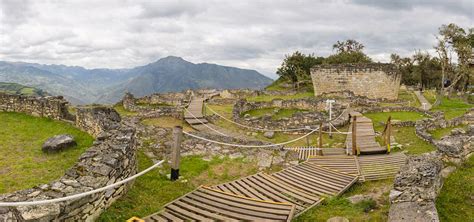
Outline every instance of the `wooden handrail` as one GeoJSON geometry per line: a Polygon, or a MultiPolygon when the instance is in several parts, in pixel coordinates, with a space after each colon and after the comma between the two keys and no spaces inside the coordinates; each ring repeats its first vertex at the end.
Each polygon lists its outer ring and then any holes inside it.
{"type": "Polygon", "coordinates": [[[359,151],[358,151],[357,147],[356,134],[357,116],[354,115],[352,121],[352,153],[353,155],[357,155],[361,152],[359,151]]]}

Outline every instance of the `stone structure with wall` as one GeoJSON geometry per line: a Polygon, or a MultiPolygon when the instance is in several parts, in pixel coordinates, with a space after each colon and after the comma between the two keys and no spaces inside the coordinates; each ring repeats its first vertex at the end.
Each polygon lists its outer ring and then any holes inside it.
{"type": "Polygon", "coordinates": [[[38,97],[18,95],[13,95],[2,93],[0,93],[0,111],[7,112],[14,112],[25,113],[33,116],[42,117],[46,117],[59,120],[74,120],[74,116],[68,112],[68,102],[64,98],[60,96],[52,97],[38,97]]]}
{"type": "Polygon", "coordinates": [[[311,69],[311,74],[315,95],[318,96],[327,93],[331,93],[349,90],[360,96],[365,96],[369,98],[383,98],[393,100],[397,99],[401,78],[401,74],[393,64],[370,63],[368,64],[350,64],[318,65],[311,69]]]}
{"type": "MultiPolygon", "coordinates": [[[[137,146],[135,128],[124,122],[120,122],[120,118],[116,112],[108,108],[79,108],[76,122],[79,127],[97,136],[94,144],[83,153],[76,164],[65,173],[62,177],[47,184],[44,184],[28,189],[0,195],[0,202],[9,202],[30,201],[51,199],[68,196],[88,191],[108,185],[124,179],[136,174],[137,168],[136,152],[137,146]]],[[[12,207],[0,207],[0,221],[16,222],[21,221],[93,221],[108,207],[128,190],[130,183],[95,194],[73,200],[43,205],[12,207]]],[[[21,98],[21,101],[28,101],[33,104],[41,104],[46,98],[21,98]]],[[[15,109],[10,111],[20,111],[31,114],[31,109],[15,109]]],[[[53,118],[62,118],[59,114],[49,116],[53,118]]],[[[4,101],[0,101],[0,106],[5,107],[4,101]]]]}

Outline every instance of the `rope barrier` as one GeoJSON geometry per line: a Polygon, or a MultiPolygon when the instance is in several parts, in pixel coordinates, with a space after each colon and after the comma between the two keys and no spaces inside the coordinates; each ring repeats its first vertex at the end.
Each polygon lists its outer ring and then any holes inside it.
{"type": "Polygon", "coordinates": [[[161,165],[164,161],[165,160],[162,160],[157,163],[146,169],[141,172],[134,175],[121,181],[108,185],[104,187],[89,191],[69,196],[59,198],[44,200],[33,201],[21,202],[0,202],[0,207],[12,207],[25,206],[40,205],[49,204],[66,201],[79,198],[90,195],[110,189],[128,182],[136,178],[141,176],[155,168],[161,165]]]}
{"type": "Polygon", "coordinates": [[[227,121],[245,128],[251,129],[259,131],[263,131],[268,132],[270,131],[275,132],[281,132],[296,131],[307,130],[311,130],[311,128],[307,127],[303,128],[289,129],[268,129],[253,127],[242,124],[229,119],[223,116],[215,111],[206,104],[203,105],[210,110],[212,112],[221,118],[227,121]]]}
{"type": "Polygon", "coordinates": [[[262,148],[271,147],[280,146],[295,142],[304,138],[310,135],[318,130],[319,129],[315,129],[310,132],[302,136],[289,141],[284,142],[275,144],[263,145],[249,145],[235,144],[222,142],[209,139],[186,132],[183,131],[183,133],[189,136],[209,142],[218,144],[223,145],[236,147],[253,148],[262,148]]]}
{"type": "Polygon", "coordinates": [[[186,108],[185,110],[195,119],[201,123],[201,125],[203,125],[208,128],[217,133],[223,136],[224,136],[228,137],[229,136],[211,127],[207,124],[206,124],[200,120],[194,115],[186,108]]]}

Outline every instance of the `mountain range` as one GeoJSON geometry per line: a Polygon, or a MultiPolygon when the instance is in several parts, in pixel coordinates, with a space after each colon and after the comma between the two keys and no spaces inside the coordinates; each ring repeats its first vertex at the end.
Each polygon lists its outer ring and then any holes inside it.
{"type": "Polygon", "coordinates": [[[6,82],[17,83],[41,89],[53,95],[61,95],[74,104],[83,104],[98,103],[111,104],[119,101],[126,91],[130,92],[139,97],[155,93],[183,91],[189,89],[209,88],[224,89],[247,88],[257,89],[262,88],[271,83],[271,79],[254,70],[243,69],[206,63],[195,64],[174,56],[168,56],[153,63],[128,69],[87,69],[79,66],[47,65],[32,63],[0,61],[0,82],[6,82]]]}

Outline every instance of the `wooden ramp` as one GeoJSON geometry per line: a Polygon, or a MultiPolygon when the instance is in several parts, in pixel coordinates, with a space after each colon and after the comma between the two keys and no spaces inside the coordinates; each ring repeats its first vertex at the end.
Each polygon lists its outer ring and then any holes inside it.
{"type": "Polygon", "coordinates": [[[249,221],[291,221],[294,210],[294,205],[289,203],[279,202],[265,201],[232,194],[228,192],[224,192],[214,189],[206,187],[201,187],[166,205],[162,211],[144,218],[147,221],[240,221],[244,220],[249,221]]]}
{"type": "Polygon", "coordinates": [[[340,155],[342,156],[311,156],[307,161],[318,165],[338,171],[353,175],[357,175],[361,181],[378,180],[392,178],[397,174],[401,166],[405,163],[406,155],[401,153],[394,154],[380,154],[376,155],[354,156],[340,155]]]}
{"type": "MultiPolygon", "coordinates": [[[[361,155],[368,154],[378,154],[387,152],[386,148],[381,146],[376,142],[375,137],[375,133],[373,125],[372,120],[368,118],[357,112],[351,112],[351,116],[357,116],[356,127],[356,144],[357,148],[360,152],[361,155]]],[[[348,135],[346,139],[346,147],[348,150],[352,150],[352,135],[348,135]]],[[[349,130],[353,128],[352,118],[349,130]]]]}
{"type": "Polygon", "coordinates": [[[377,155],[363,156],[357,157],[360,168],[362,179],[366,181],[371,180],[377,180],[389,178],[393,178],[397,174],[401,167],[405,162],[407,158],[405,154],[399,153],[394,154],[386,155],[377,155]]]}
{"type": "Polygon", "coordinates": [[[314,206],[320,203],[324,197],[329,196],[339,195],[347,189],[358,180],[356,176],[343,173],[315,165],[309,162],[305,162],[297,166],[291,167],[273,174],[260,173],[233,181],[215,186],[213,187],[222,191],[257,199],[279,202],[286,202],[294,204],[296,214],[299,215],[314,206]]]}
{"type": "Polygon", "coordinates": [[[345,149],[341,148],[321,148],[321,149],[313,147],[292,147],[288,148],[285,148],[291,151],[299,153],[298,154],[298,159],[303,161],[308,159],[308,157],[312,156],[316,156],[320,154],[318,154],[318,150],[321,150],[323,155],[325,156],[342,155],[346,153],[345,149]]]}
{"type": "Polygon", "coordinates": [[[353,175],[360,175],[360,173],[357,158],[356,156],[340,155],[336,155],[338,156],[311,156],[308,160],[308,162],[334,170],[345,173],[353,175]]]}

